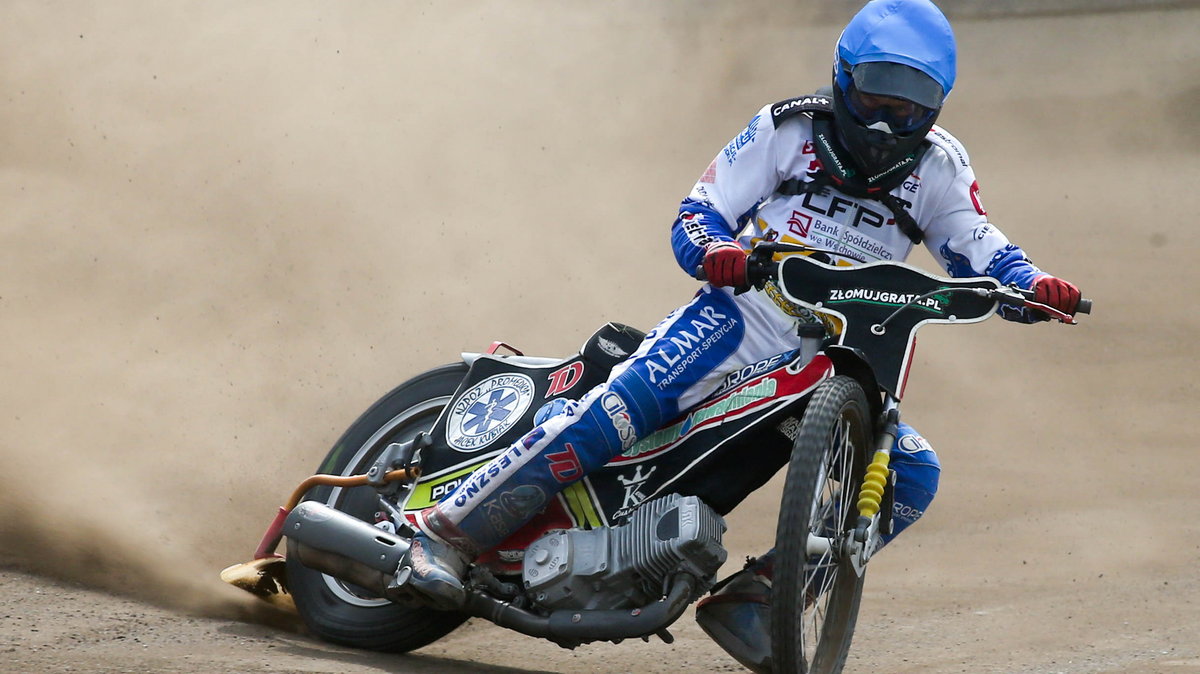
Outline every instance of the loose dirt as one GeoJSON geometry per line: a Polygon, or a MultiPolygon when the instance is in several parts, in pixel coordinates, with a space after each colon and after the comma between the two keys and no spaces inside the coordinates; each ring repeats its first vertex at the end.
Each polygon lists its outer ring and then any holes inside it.
{"type": "MultiPolygon", "coordinates": [[[[766,3],[486,3],[148,2],[72,3],[17,1],[0,7],[0,341],[0,672],[738,671],[685,614],[673,643],[595,644],[568,651],[477,621],[411,656],[386,656],[332,647],[216,579],[221,567],[248,559],[274,510],[360,410],[409,375],[501,339],[536,355],[565,356],[606,319],[648,328],[696,288],[674,265],[666,238],[679,198],[760,105],[813,90],[826,81],[837,25],[807,25],[805,7],[766,3]]],[[[848,672],[1200,672],[1200,526],[1195,517],[1196,312],[1200,154],[1199,10],[1173,11],[959,22],[960,78],[941,121],[968,146],[991,218],[1044,269],[1077,282],[1097,306],[1079,327],[991,322],[968,330],[939,326],[923,331],[904,410],[943,458],[942,490],[926,516],[873,563],[848,672]]],[[[770,546],[779,484],[772,482],[730,517],[730,569],[770,546]]],[[[933,269],[932,257],[916,250],[912,262],[933,269]]]]}

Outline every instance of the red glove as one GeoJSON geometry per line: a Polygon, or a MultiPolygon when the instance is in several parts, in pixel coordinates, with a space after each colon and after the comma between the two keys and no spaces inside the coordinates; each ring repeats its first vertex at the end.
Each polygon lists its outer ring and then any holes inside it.
{"type": "Polygon", "coordinates": [[[1038,278],[1035,282],[1033,288],[1035,295],[1035,301],[1049,306],[1070,315],[1075,315],[1081,296],[1080,290],[1074,285],[1062,279],[1047,275],[1038,278]]]}
{"type": "Polygon", "coordinates": [[[703,261],[703,268],[708,282],[712,285],[718,287],[726,287],[743,288],[747,286],[746,267],[747,253],[736,243],[729,241],[719,241],[708,244],[703,261]]]}

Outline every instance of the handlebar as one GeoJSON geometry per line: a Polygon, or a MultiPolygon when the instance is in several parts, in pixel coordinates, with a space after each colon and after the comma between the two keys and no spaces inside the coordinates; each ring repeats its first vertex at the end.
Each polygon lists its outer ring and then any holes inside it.
{"type": "MultiPolygon", "coordinates": [[[[776,253],[807,253],[819,261],[831,263],[830,256],[846,257],[862,263],[866,261],[837,251],[804,245],[764,241],[756,245],[747,258],[747,287],[734,289],[737,295],[753,288],[762,289],[768,281],[778,280],[778,265],[773,258],[776,253]]],[[[991,290],[977,288],[977,293],[1007,306],[1030,308],[1065,323],[1074,324],[1073,314],[1068,314],[1048,305],[1035,302],[1035,291],[1010,286],[991,290]]],[[[1090,314],[1093,303],[1091,299],[1081,298],[1075,310],[1075,314],[1090,314]]],[[[708,280],[701,265],[695,270],[694,277],[702,281],[708,280]]]]}

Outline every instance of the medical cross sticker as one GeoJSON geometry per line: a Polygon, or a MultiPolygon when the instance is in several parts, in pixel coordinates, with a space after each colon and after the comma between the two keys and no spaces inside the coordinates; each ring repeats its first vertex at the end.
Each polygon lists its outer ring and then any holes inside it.
{"type": "Polygon", "coordinates": [[[458,451],[473,452],[482,449],[497,440],[522,419],[533,399],[535,391],[532,379],[527,375],[519,373],[502,373],[487,378],[464,391],[452,405],[446,425],[446,438],[449,445],[458,451]]]}
{"type": "Polygon", "coordinates": [[[463,423],[463,428],[469,432],[475,434],[486,432],[495,424],[501,422],[511,414],[513,407],[517,400],[517,395],[512,390],[498,389],[490,392],[486,401],[477,401],[467,410],[466,417],[463,423]]]}

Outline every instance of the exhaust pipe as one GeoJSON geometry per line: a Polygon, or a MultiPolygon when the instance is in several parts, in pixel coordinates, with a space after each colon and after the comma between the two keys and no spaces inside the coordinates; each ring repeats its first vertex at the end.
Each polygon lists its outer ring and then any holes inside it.
{"type": "Polygon", "coordinates": [[[558,609],[545,616],[535,614],[476,591],[469,593],[464,611],[470,615],[484,618],[496,624],[530,636],[548,639],[568,648],[595,641],[614,641],[629,638],[638,638],[656,634],[669,644],[673,639],[665,630],[678,619],[690,603],[699,582],[690,573],[681,572],[672,579],[667,597],[644,607],[633,609],[593,610],[558,609]]]}
{"type": "MultiPolygon", "coordinates": [[[[296,506],[286,518],[283,534],[288,537],[288,553],[307,567],[376,592],[395,601],[409,599],[407,592],[395,583],[395,574],[409,547],[408,540],[372,526],[352,516],[315,501],[307,501],[296,506]]],[[[469,592],[463,612],[530,636],[548,639],[568,647],[599,640],[614,640],[659,634],[666,640],[670,636],[663,631],[678,619],[690,603],[700,581],[688,573],[682,572],[673,577],[666,598],[637,609],[603,610],[558,609],[545,616],[536,614],[476,590],[469,592]]]]}
{"type": "Polygon", "coordinates": [[[283,533],[289,539],[287,552],[305,566],[345,581],[353,583],[387,596],[387,588],[394,583],[394,575],[409,547],[409,540],[370,525],[357,518],[315,501],[307,501],[295,506],[285,521],[283,533]]]}

